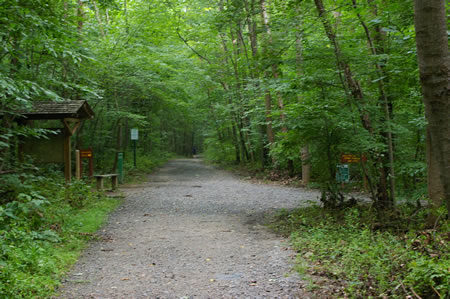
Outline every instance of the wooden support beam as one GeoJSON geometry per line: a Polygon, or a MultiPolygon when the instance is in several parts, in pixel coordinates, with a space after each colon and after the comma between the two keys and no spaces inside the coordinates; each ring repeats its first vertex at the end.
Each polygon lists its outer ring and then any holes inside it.
{"type": "Polygon", "coordinates": [[[70,134],[71,136],[75,134],[79,127],[81,123],[80,119],[72,118],[64,118],[63,121],[64,126],[69,133],[70,131],[70,134]]]}
{"type": "Polygon", "coordinates": [[[80,151],[78,150],[76,150],[76,179],[79,180],[81,179],[81,166],[80,151]]]}
{"type": "Polygon", "coordinates": [[[65,165],[64,170],[66,182],[69,183],[71,182],[71,132],[66,129],[64,132],[64,163],[65,165]]]}

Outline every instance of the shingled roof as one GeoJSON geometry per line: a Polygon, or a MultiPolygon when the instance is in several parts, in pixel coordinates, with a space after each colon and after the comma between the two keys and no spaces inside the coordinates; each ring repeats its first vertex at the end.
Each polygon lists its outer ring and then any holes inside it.
{"type": "Polygon", "coordinates": [[[69,118],[86,119],[90,119],[94,117],[94,113],[85,100],[76,100],[72,101],[55,102],[51,101],[34,101],[32,109],[29,111],[20,111],[21,114],[28,119],[60,119],[69,118]]]}

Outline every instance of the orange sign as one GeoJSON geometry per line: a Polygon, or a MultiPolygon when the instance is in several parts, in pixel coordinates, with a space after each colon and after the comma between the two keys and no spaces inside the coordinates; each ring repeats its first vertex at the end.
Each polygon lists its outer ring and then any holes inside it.
{"type": "Polygon", "coordinates": [[[356,155],[352,154],[341,154],[341,163],[358,163],[362,161],[365,162],[367,161],[367,159],[363,154],[362,158],[356,155]]]}
{"type": "Polygon", "coordinates": [[[93,157],[93,153],[91,149],[84,149],[80,150],[80,157],[83,158],[91,158],[93,157]]]}

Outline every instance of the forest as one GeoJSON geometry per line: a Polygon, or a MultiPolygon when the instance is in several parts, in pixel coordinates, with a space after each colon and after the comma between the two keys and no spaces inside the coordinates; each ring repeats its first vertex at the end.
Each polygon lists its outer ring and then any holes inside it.
{"type": "Polygon", "coordinates": [[[373,214],[360,216],[379,232],[402,235],[417,254],[415,261],[410,260],[401,284],[377,285],[378,293],[363,292],[355,286],[349,288],[349,296],[416,296],[420,298],[444,298],[450,290],[449,262],[450,166],[449,60],[447,21],[449,4],[442,0],[155,0],[0,0],[0,253],[0,293],[12,298],[14,293],[24,297],[47,296],[54,291],[63,272],[76,258],[76,254],[68,256],[67,249],[82,250],[88,234],[94,233],[103,220],[86,230],[63,218],[68,214],[107,213],[119,204],[101,194],[90,193],[85,181],[64,182],[60,165],[42,165],[20,155],[20,143],[27,138],[49,139],[56,124],[51,121],[25,126],[18,120],[38,101],[86,100],[96,117],[82,122],[71,142],[72,149],[93,148],[95,173],[116,172],[119,152],[125,154],[125,174],[132,176],[153,169],[171,157],[198,154],[207,162],[242,169],[251,175],[270,180],[287,180],[299,186],[318,189],[322,192],[321,203],[335,218],[344,217],[357,200],[349,193],[362,191],[373,214]],[[131,128],[138,128],[137,157],[138,170],[133,166],[131,128]],[[63,257],[55,263],[45,251],[50,247],[63,257]],[[90,202],[94,197],[101,197],[102,201],[90,202]],[[29,273],[43,275],[32,278],[29,273]]]}

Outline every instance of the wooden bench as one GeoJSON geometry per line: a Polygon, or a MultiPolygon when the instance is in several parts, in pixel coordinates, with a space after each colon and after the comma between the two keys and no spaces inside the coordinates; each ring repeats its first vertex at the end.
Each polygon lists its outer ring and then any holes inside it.
{"type": "Polygon", "coordinates": [[[106,174],[102,175],[94,175],[95,179],[96,177],[97,186],[97,190],[101,190],[104,189],[104,185],[103,183],[105,178],[111,178],[111,183],[113,191],[114,190],[116,190],[118,186],[118,174],[106,174]]]}

